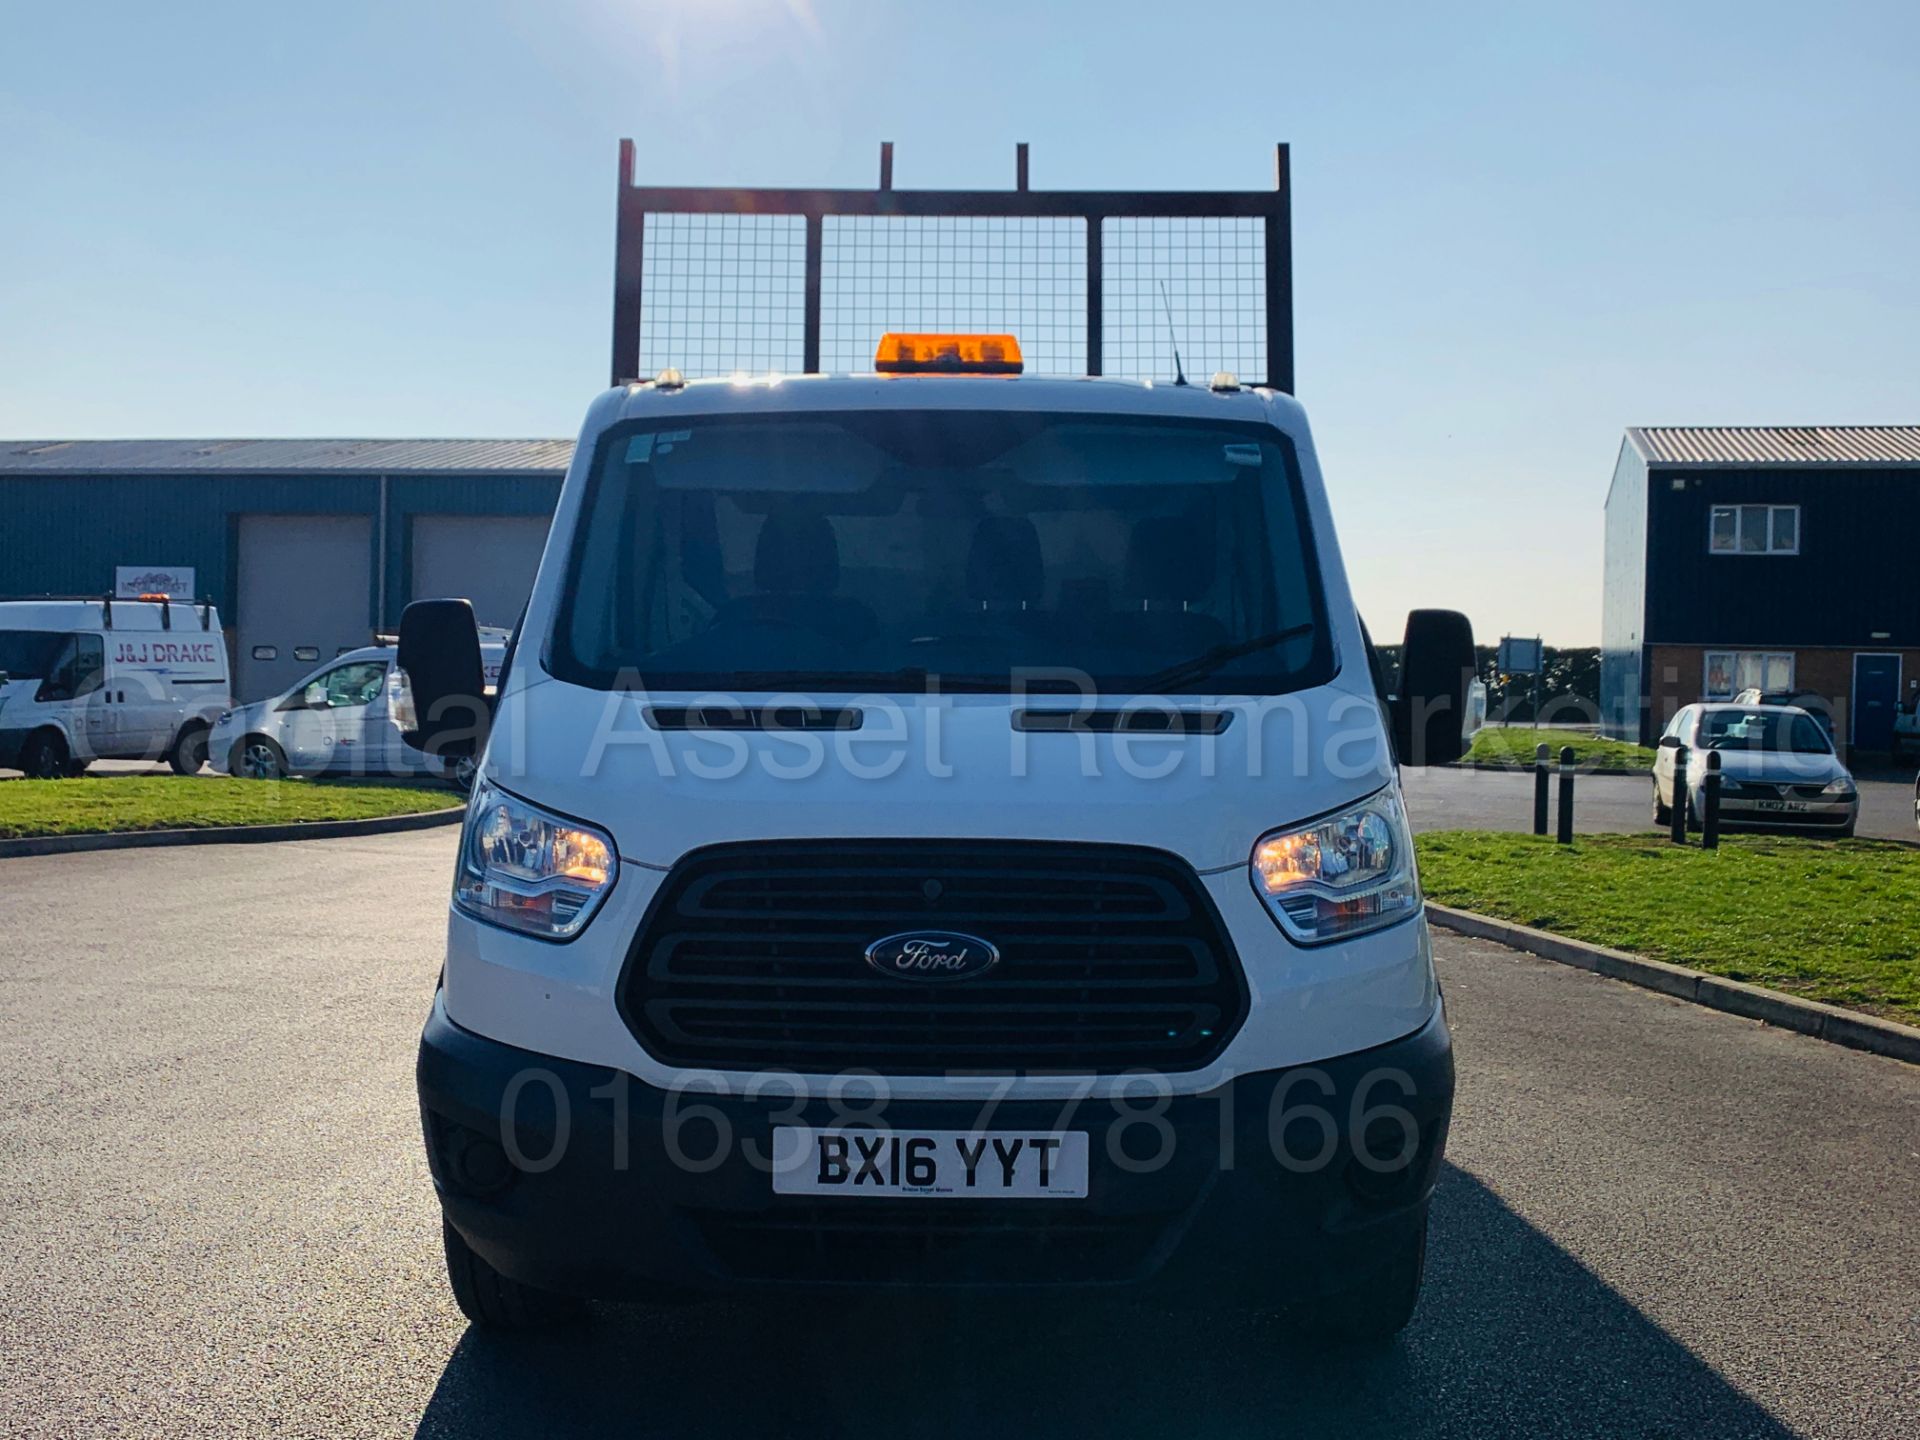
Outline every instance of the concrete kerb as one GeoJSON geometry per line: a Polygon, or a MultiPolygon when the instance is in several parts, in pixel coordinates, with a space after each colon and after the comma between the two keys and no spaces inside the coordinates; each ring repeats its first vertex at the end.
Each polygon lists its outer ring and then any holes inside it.
{"type": "Polygon", "coordinates": [[[1482,939],[1711,1008],[1857,1049],[1920,1065],[1920,1029],[1779,992],[1717,977],[1692,969],[1577,940],[1472,912],[1429,902],[1426,907],[1430,923],[1453,932],[1482,939]]]}
{"type": "MultiPolygon", "coordinates": [[[[1532,775],[1535,771],[1532,764],[1513,765],[1484,762],[1459,761],[1435,768],[1491,773],[1532,775]]],[[[1651,778],[1651,770],[1644,768],[1608,767],[1587,767],[1575,765],[1576,773],[1579,777],[1651,778]]],[[[1557,778],[1558,763],[1555,759],[1549,772],[1557,778]]]]}
{"type": "Polygon", "coordinates": [[[19,857],[108,850],[214,844],[257,843],[371,836],[457,824],[465,814],[465,806],[455,805],[446,809],[363,819],[234,826],[222,826],[9,838],[0,839],[0,859],[19,857]]]}

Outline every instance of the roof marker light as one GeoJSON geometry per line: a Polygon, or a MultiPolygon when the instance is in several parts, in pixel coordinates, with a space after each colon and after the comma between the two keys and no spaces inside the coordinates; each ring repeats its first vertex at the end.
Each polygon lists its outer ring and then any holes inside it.
{"type": "Polygon", "coordinates": [[[1016,375],[1023,372],[1023,360],[1018,340],[1009,334],[918,334],[890,333],[883,335],[876,353],[875,369],[884,374],[965,374],[1016,375]]]}

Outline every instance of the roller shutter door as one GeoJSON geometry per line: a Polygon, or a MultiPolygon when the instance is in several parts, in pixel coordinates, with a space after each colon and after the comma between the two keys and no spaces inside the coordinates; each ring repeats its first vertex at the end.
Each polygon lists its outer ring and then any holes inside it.
{"type": "Polygon", "coordinates": [[[471,600],[480,624],[510,627],[517,621],[531,589],[550,524],[546,516],[484,516],[427,514],[413,517],[411,535],[410,598],[465,598],[471,600]]]}
{"type": "Polygon", "coordinates": [[[371,643],[371,519],[364,516],[310,515],[243,515],[239,524],[237,613],[233,618],[237,636],[236,699],[244,703],[286,690],[321,661],[347,650],[371,643]]]}

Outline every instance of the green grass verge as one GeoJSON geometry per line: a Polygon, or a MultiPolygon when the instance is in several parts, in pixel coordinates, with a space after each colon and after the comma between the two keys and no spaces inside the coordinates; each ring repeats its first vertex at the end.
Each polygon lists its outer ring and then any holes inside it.
{"type": "Polygon", "coordinates": [[[1487,728],[1477,732],[1464,761],[1481,764],[1532,768],[1536,745],[1546,742],[1556,765],[1563,746],[1573,746],[1576,763],[1583,768],[1650,769],[1655,752],[1652,748],[1586,733],[1548,728],[1487,728]]]}
{"type": "Polygon", "coordinates": [[[1672,845],[1656,835],[1582,835],[1568,848],[1528,835],[1455,830],[1418,836],[1417,848],[1424,891],[1441,903],[1911,1024],[1920,1022],[1920,851],[1887,842],[1729,836],[1717,851],[1672,845]]]}
{"type": "Polygon", "coordinates": [[[464,801],[448,787],[304,781],[259,782],[208,776],[185,777],[123,775],[47,781],[19,779],[0,782],[0,838],[373,818],[455,807],[464,801]]]}

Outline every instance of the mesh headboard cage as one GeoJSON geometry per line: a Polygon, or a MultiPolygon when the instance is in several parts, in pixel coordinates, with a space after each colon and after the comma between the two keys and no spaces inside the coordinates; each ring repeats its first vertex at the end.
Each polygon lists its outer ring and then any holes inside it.
{"type": "Polygon", "coordinates": [[[772,371],[790,374],[870,370],[879,338],[888,331],[1010,332],[1019,339],[1029,373],[1173,379],[1175,346],[1185,373],[1201,383],[1220,370],[1291,393],[1294,387],[1288,148],[1276,146],[1274,189],[1254,192],[1049,192],[1029,189],[1027,146],[1018,147],[1013,191],[894,190],[891,144],[882,144],[880,186],[873,191],[636,186],[634,142],[620,143],[612,375],[615,385],[673,367],[689,378],[772,371]]]}

